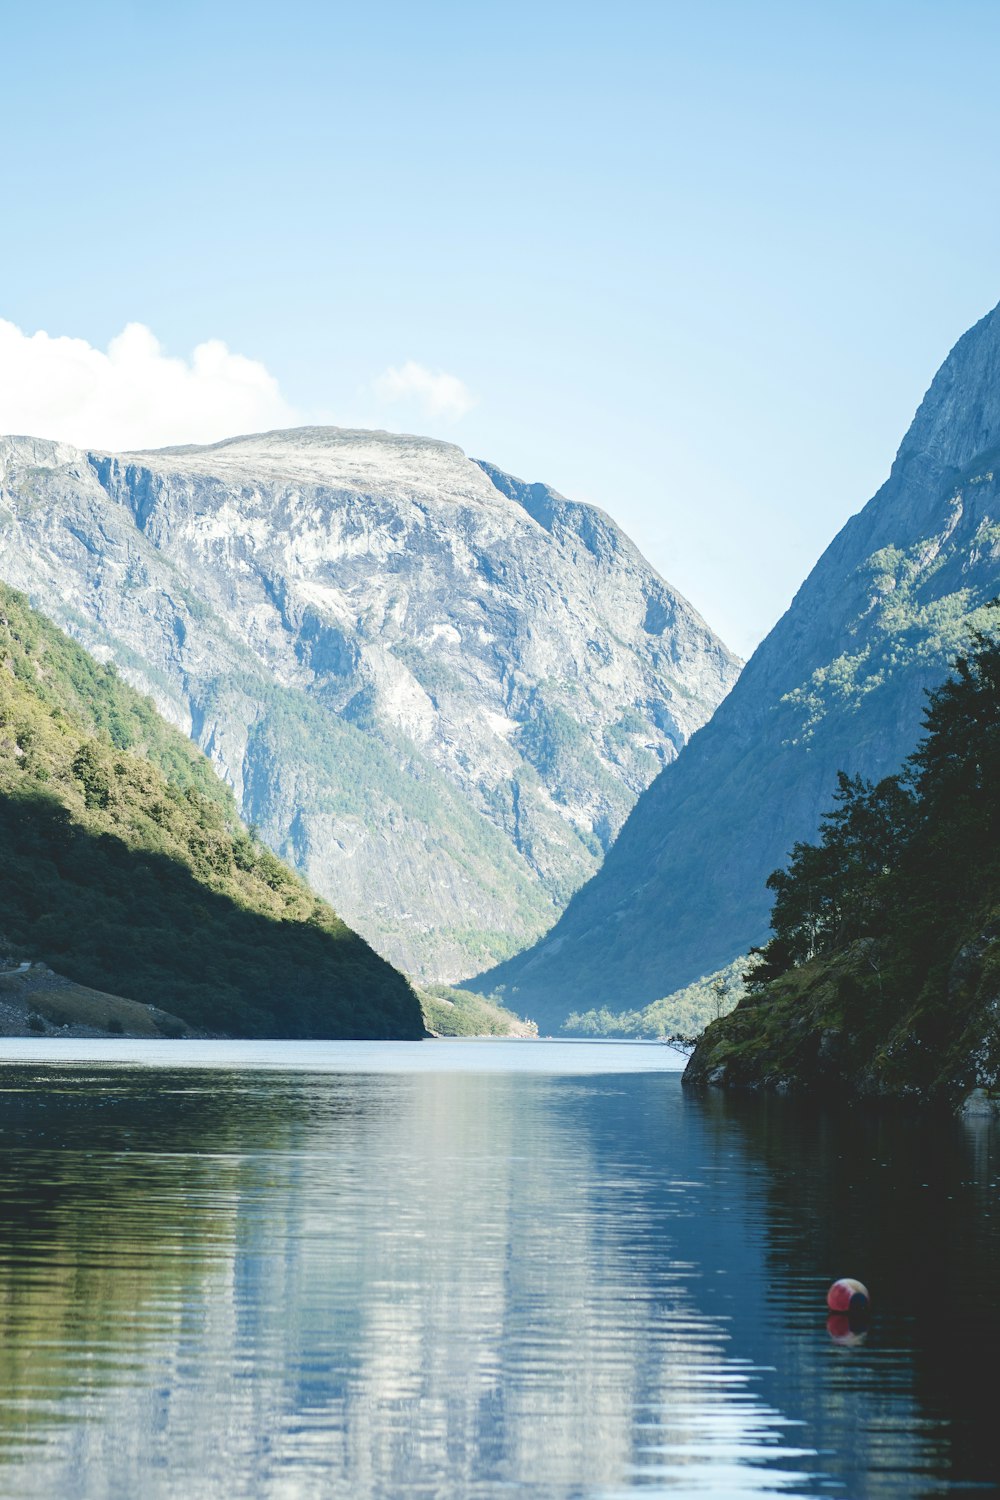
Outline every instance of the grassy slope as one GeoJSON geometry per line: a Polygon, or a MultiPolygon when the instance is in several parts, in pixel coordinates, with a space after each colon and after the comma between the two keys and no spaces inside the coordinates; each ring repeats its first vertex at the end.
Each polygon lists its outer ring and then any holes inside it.
{"type": "Polygon", "coordinates": [[[494,1001],[473,992],[443,985],[432,985],[419,991],[426,1025],[437,1036],[463,1036],[480,1037],[493,1036],[530,1037],[537,1036],[538,1029],[534,1022],[524,1020],[494,1001]]]}
{"type": "Polygon", "coordinates": [[[69,1029],[71,1034],[106,1034],[154,1038],[178,1038],[192,1034],[189,1026],[179,1018],[154,1007],[77,984],[36,963],[26,970],[0,973],[0,1036],[39,1035],[69,1029]]]}
{"type": "Polygon", "coordinates": [[[420,1036],[423,1030],[418,1001],[405,979],[380,958],[270,852],[253,840],[239,822],[232,799],[198,751],[159,717],[152,706],[33,611],[21,595],[0,586],[0,929],[0,933],[79,983],[156,1005],[200,1027],[239,1034],[285,1036],[420,1036]]]}

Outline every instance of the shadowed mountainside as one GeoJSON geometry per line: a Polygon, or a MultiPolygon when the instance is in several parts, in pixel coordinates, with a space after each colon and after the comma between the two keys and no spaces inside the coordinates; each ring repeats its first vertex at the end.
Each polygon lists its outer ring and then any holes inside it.
{"type": "Polygon", "coordinates": [[[240,824],[231,797],[198,751],[110,668],[101,666],[5,586],[0,587],[0,933],[8,941],[83,985],[153,1005],[209,1030],[256,1036],[421,1037],[420,1005],[408,983],[240,824]]]}

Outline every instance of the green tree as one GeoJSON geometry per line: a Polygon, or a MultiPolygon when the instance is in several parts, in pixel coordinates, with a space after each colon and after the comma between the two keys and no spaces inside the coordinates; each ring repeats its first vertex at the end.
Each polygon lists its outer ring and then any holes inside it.
{"type": "Polygon", "coordinates": [[[1000,643],[983,631],[973,633],[969,650],[956,657],[952,676],[928,696],[923,738],[900,772],[875,784],[840,772],[831,810],[822,817],[819,842],[795,844],[787,868],[773,872],[766,883],[775,894],[771,920],[772,938],[755,953],[761,961],[748,982],[755,992],[792,968],[862,937],[881,938],[904,922],[914,930],[909,949],[921,962],[1000,868],[1000,643]]]}

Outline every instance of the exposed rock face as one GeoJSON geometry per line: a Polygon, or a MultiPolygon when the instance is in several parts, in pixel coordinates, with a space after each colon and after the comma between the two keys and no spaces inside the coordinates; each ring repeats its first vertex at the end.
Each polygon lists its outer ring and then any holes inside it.
{"type": "Polygon", "coordinates": [[[475,981],[487,990],[503,984],[507,1003],[536,1017],[546,1030],[572,1011],[607,1004],[612,1010],[641,1006],[726,963],[766,937],[771,898],[764,884],[771,870],[784,864],[795,840],[811,839],[832,795],[837,769],[877,778],[896,770],[919,736],[925,689],[939,684],[977,609],[1000,591],[1000,308],[963,336],[938,373],[906,436],[885,486],[834,540],[715,716],[641,798],[599,873],[574,898],[557,926],[537,946],[475,981]]]}
{"type": "Polygon", "coordinates": [[[307,429],[236,439],[209,447],[113,456],[20,437],[0,440],[0,574],[95,653],[110,657],[204,748],[235,790],[245,818],[392,961],[427,978],[453,978],[496,961],[539,934],[602,857],[639,793],[711,713],[737,676],[737,661],[603,513],[471,461],[456,447],[424,439],[330,429],[307,429]]]}

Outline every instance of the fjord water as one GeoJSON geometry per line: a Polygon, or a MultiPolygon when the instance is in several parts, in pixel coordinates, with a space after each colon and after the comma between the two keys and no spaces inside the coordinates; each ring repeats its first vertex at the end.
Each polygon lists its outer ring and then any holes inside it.
{"type": "Polygon", "coordinates": [[[677,1053],[657,1045],[520,1043],[320,1044],[5,1042],[0,1080],[0,1495],[24,1497],[351,1497],[563,1497],[796,1495],[913,1496],[995,1486],[1000,1476],[991,1372],[1000,1331],[996,1142],[992,1128],[682,1093],[677,1053]],[[876,1313],[864,1343],[837,1344],[826,1329],[825,1287],[835,1275],[860,1275],[872,1287],[876,1313]]]}

